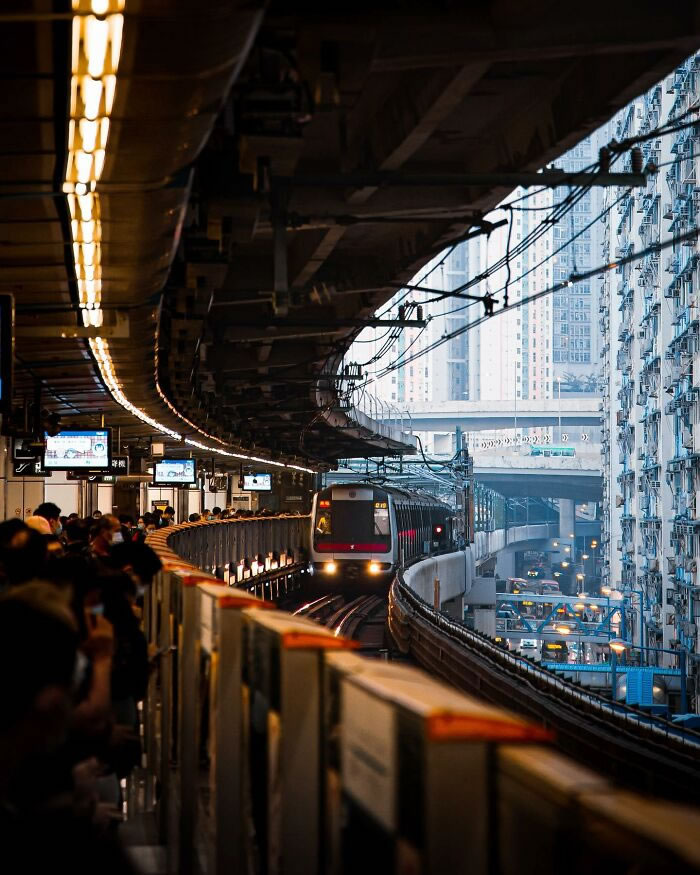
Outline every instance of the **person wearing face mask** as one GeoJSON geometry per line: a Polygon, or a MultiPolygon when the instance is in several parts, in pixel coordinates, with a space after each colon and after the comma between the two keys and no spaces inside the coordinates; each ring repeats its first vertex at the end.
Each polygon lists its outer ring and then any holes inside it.
{"type": "Polygon", "coordinates": [[[54,502],[42,502],[34,512],[34,517],[42,517],[48,521],[51,531],[50,533],[58,537],[63,533],[63,526],[60,519],[61,514],[61,510],[54,502]]]}
{"type": "Polygon", "coordinates": [[[133,543],[141,543],[144,541],[146,532],[146,524],[143,516],[139,516],[136,525],[131,529],[129,541],[133,543]]]}
{"type": "Polygon", "coordinates": [[[90,551],[91,555],[98,559],[104,559],[109,556],[112,546],[118,544],[123,543],[124,539],[121,529],[121,525],[117,517],[110,514],[106,514],[96,521],[91,530],[91,536],[90,551]]]}

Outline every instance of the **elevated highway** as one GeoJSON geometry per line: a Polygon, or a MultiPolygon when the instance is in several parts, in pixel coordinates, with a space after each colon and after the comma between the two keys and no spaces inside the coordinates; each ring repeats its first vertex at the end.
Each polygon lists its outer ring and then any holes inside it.
{"type": "Polygon", "coordinates": [[[475,453],[474,458],[474,473],[479,482],[507,497],[513,496],[524,497],[528,496],[570,499],[581,502],[602,500],[602,473],[600,452],[594,446],[586,453],[579,453],[574,457],[536,457],[508,454],[475,453]]]}
{"type": "MultiPolygon", "coordinates": [[[[600,425],[599,399],[594,397],[571,399],[538,399],[520,402],[515,406],[513,401],[459,401],[439,403],[413,403],[408,407],[414,431],[454,431],[457,426],[468,432],[518,428],[549,427],[558,426],[561,420],[562,428],[584,430],[600,425]]],[[[575,430],[571,436],[573,440],[579,438],[575,430]]]]}

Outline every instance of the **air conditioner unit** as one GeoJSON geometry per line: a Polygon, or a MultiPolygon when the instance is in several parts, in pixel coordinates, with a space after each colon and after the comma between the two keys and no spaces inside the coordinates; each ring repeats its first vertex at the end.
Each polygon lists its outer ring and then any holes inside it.
{"type": "Polygon", "coordinates": [[[675,615],[675,613],[668,612],[666,615],[666,625],[670,625],[670,626],[674,625],[675,615]]]}
{"type": "Polygon", "coordinates": [[[623,496],[618,494],[615,499],[616,507],[620,507],[624,505],[624,498],[623,496]]]}

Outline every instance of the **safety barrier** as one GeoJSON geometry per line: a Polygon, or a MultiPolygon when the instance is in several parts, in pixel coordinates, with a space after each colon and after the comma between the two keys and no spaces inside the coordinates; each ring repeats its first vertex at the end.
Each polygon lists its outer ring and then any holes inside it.
{"type": "Polygon", "coordinates": [[[413,656],[424,668],[467,692],[486,697],[490,702],[506,705],[533,719],[541,720],[556,728],[560,748],[577,758],[599,763],[610,776],[630,786],[696,803],[700,798],[700,734],[682,730],[673,724],[620,703],[615,703],[568,680],[522,655],[506,651],[491,639],[436,611],[404,582],[402,574],[394,582],[390,593],[389,622],[392,635],[400,650],[413,656]]]}
{"type": "Polygon", "coordinates": [[[170,562],[181,565],[183,560],[200,571],[206,569],[227,582],[241,582],[265,571],[304,557],[308,552],[309,530],[309,516],[279,515],[274,516],[248,517],[180,524],[163,528],[150,535],[146,541],[170,562]]]}
{"type": "Polygon", "coordinates": [[[601,869],[601,861],[623,864],[613,871],[663,872],[700,870],[700,816],[686,808],[648,803],[618,792],[590,772],[576,767],[548,746],[549,733],[529,721],[466,696],[406,665],[362,658],[352,652],[352,643],[305,619],[291,616],[179,558],[165,547],[164,566],[146,597],[144,616],[147,636],[162,654],[145,703],[146,759],[157,789],[155,805],[170,872],[216,875],[238,871],[312,875],[348,875],[355,872],[482,873],[562,872],[561,848],[565,848],[567,872],[581,873],[601,869]]]}

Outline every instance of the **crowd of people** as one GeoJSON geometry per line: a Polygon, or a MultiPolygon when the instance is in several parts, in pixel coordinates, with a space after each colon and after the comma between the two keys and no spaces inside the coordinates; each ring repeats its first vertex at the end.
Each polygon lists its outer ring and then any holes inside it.
{"type": "Polygon", "coordinates": [[[0,523],[0,699],[0,827],[6,871],[44,871],[66,862],[73,872],[135,872],[120,844],[116,826],[122,817],[122,782],[141,761],[138,702],[142,702],[158,653],[150,653],[141,626],[142,597],[160,567],[160,560],[144,541],[147,533],[174,521],[173,508],[134,519],[96,512],[86,520],[73,513],[65,517],[54,503],[41,504],[28,520],[14,519],[0,523]]]}
{"type": "MultiPolygon", "coordinates": [[[[213,510],[205,509],[201,513],[191,513],[188,519],[189,522],[208,521],[255,517],[276,516],[277,512],[267,508],[256,509],[256,510],[238,508],[236,509],[228,508],[223,510],[219,507],[214,507],[213,510]]],[[[301,513],[297,511],[294,511],[295,516],[301,513]]]]}

